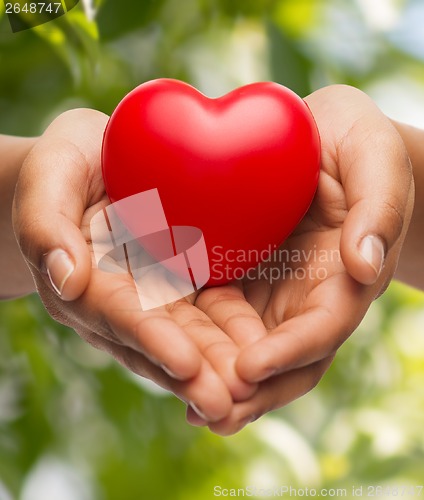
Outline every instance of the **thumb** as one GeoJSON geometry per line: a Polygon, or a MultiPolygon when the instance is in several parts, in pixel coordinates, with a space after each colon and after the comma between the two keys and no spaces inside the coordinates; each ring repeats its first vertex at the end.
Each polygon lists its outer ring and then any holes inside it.
{"type": "Polygon", "coordinates": [[[395,128],[383,114],[378,111],[366,127],[354,126],[344,138],[338,149],[338,161],[342,184],[344,188],[347,202],[348,214],[343,224],[340,247],[342,259],[350,275],[359,282],[365,285],[372,285],[377,281],[386,262],[393,275],[397,263],[399,248],[405,236],[412,212],[414,199],[414,188],[410,161],[403,142],[395,128]]]}
{"type": "Polygon", "coordinates": [[[91,267],[91,258],[87,243],[80,230],[81,220],[86,209],[101,199],[104,190],[101,173],[101,152],[102,136],[108,117],[96,111],[79,109],[67,112],[59,116],[48,128],[36,144],[23,164],[17,184],[13,209],[13,221],[15,233],[23,255],[38,284],[40,276],[63,300],[75,300],[83,293],[90,279],[91,267]]]}

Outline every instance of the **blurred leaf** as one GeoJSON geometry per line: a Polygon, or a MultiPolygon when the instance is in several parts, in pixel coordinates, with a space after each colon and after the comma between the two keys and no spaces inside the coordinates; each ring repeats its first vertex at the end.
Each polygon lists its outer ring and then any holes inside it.
{"type": "Polygon", "coordinates": [[[316,26],[320,9],[326,3],[321,0],[298,0],[295,2],[291,0],[282,0],[276,4],[272,17],[274,21],[285,33],[291,37],[299,38],[303,35],[307,34],[310,29],[316,26]]]}
{"type": "MultiPolygon", "coordinates": [[[[242,16],[251,17],[261,17],[264,13],[269,12],[275,4],[277,4],[276,0],[262,0],[259,2],[256,0],[235,0],[231,1],[225,0],[219,0],[217,10],[227,15],[232,18],[237,18],[242,16]]],[[[216,2],[211,2],[212,6],[216,2]]]]}
{"type": "Polygon", "coordinates": [[[160,10],[165,3],[165,0],[121,0],[118,2],[114,0],[104,0],[100,6],[97,13],[96,19],[99,26],[100,34],[102,40],[111,40],[119,37],[138,28],[146,26],[147,24],[156,20],[160,10]]]}
{"type": "Polygon", "coordinates": [[[276,82],[286,86],[302,97],[304,97],[311,92],[310,79],[310,74],[312,67],[311,63],[300,51],[292,40],[278,27],[272,22],[268,20],[267,27],[267,31],[269,39],[270,51],[270,63],[272,78],[276,82]]]}

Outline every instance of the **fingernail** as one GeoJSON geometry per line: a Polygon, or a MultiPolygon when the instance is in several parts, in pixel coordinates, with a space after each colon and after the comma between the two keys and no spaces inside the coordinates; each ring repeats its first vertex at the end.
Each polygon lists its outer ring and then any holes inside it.
{"type": "Polygon", "coordinates": [[[259,415],[250,415],[250,416],[242,420],[241,421],[239,425],[240,430],[244,428],[246,426],[256,421],[261,416],[259,415]]]}
{"type": "Polygon", "coordinates": [[[75,269],[75,265],[67,253],[61,249],[57,249],[52,251],[46,256],[45,261],[47,273],[51,284],[56,293],[61,297],[63,292],[64,287],[75,269]]]}
{"type": "Polygon", "coordinates": [[[191,402],[189,404],[199,417],[207,421],[209,420],[208,418],[200,409],[195,403],[191,402]]]}
{"type": "Polygon", "coordinates": [[[164,372],[168,374],[171,377],[175,379],[180,380],[180,377],[179,377],[171,370],[164,364],[160,364],[160,366],[164,372]]]}
{"type": "Polygon", "coordinates": [[[384,264],[385,254],[385,250],[384,245],[380,237],[371,235],[369,235],[363,238],[359,246],[359,252],[363,259],[372,267],[376,274],[376,278],[378,278],[380,274],[384,264]]]}

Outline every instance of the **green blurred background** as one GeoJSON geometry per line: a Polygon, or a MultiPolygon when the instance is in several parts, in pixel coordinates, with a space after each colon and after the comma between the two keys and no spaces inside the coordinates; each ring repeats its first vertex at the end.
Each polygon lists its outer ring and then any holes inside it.
{"type": "MultiPolygon", "coordinates": [[[[226,488],[293,486],[299,488],[346,488],[346,498],[352,498],[352,487],[374,485],[399,489],[397,495],[412,499],[420,492],[401,488],[424,484],[424,295],[396,283],[373,306],[357,332],[343,347],[328,374],[313,392],[287,407],[265,417],[234,437],[222,439],[203,429],[190,428],[186,423],[181,402],[125,371],[105,355],[84,344],[74,333],[50,320],[36,296],[0,304],[0,499],[47,500],[200,500],[214,498],[214,486],[226,488]]],[[[38,135],[57,114],[69,108],[88,106],[110,113],[125,94],[141,82],[158,77],[181,78],[210,96],[217,96],[243,84],[259,80],[275,80],[303,95],[330,83],[348,83],[367,91],[389,116],[424,127],[424,1],[389,0],[106,0],[82,2],[64,17],[37,28],[13,34],[1,4],[0,9],[0,133],[38,135]]],[[[374,490],[375,496],[396,496],[396,490],[374,490]]]]}

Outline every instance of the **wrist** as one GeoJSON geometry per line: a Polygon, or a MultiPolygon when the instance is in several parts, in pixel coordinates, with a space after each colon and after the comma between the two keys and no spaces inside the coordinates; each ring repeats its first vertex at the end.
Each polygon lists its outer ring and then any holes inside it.
{"type": "MultiPolygon", "coordinates": [[[[0,191],[1,195],[0,202],[2,207],[11,210],[11,203],[13,199],[14,192],[18,177],[23,163],[29,152],[37,140],[34,138],[29,138],[0,135],[0,181],[0,191]]],[[[0,215],[3,220],[3,211],[0,215]]]]}
{"type": "Polygon", "coordinates": [[[408,284],[424,290],[424,269],[422,258],[424,251],[424,130],[419,129],[406,124],[400,123],[392,120],[393,124],[402,138],[407,150],[411,163],[415,187],[415,201],[413,215],[400,256],[398,268],[396,274],[396,278],[408,284]]]}
{"type": "Polygon", "coordinates": [[[12,205],[16,185],[23,162],[36,142],[36,138],[25,138],[0,135],[0,232],[1,236],[0,255],[2,266],[0,266],[0,298],[12,298],[34,292],[34,286],[32,278],[27,266],[20,252],[14,235],[12,223],[12,205]]]}
{"type": "Polygon", "coordinates": [[[413,169],[414,178],[417,182],[417,187],[421,188],[424,178],[424,130],[393,120],[391,121],[403,140],[410,158],[413,169]]]}

